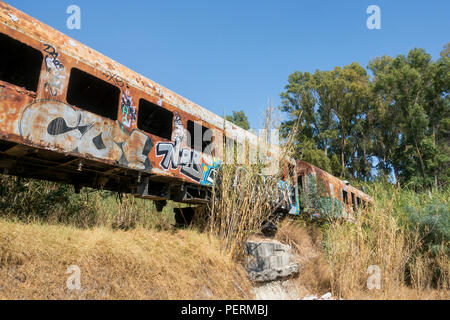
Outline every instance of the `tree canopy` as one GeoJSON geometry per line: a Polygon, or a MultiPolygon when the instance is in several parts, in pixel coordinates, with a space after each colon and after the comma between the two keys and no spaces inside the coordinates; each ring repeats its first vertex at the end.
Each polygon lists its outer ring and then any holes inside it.
{"type": "Polygon", "coordinates": [[[227,120],[233,123],[246,130],[250,129],[250,125],[247,117],[244,111],[240,110],[242,111],[232,111],[232,116],[228,115],[224,118],[227,120]]]}
{"type": "Polygon", "coordinates": [[[337,67],[330,71],[302,72],[295,72],[290,75],[285,90],[281,94],[282,99],[280,109],[288,115],[288,120],[282,123],[281,132],[285,137],[291,133],[295,123],[300,124],[296,139],[297,157],[316,165],[342,178],[369,180],[381,175],[394,175],[397,182],[418,187],[437,187],[448,186],[450,171],[450,105],[448,92],[450,81],[450,70],[449,43],[444,48],[439,59],[435,61],[422,49],[413,49],[406,55],[399,55],[394,58],[387,56],[379,57],[370,61],[367,70],[355,62],[343,67],[337,67]]]}

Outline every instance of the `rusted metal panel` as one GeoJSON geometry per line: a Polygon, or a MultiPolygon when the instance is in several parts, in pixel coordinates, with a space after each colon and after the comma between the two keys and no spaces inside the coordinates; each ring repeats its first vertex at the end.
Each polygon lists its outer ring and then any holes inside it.
{"type": "Polygon", "coordinates": [[[336,199],[341,202],[347,213],[352,218],[353,210],[359,206],[357,203],[353,203],[352,192],[355,196],[355,202],[357,198],[361,199],[360,205],[362,205],[363,201],[367,203],[373,203],[374,199],[365,193],[339,179],[323,170],[311,164],[304,161],[297,161],[296,170],[298,176],[307,177],[313,175],[318,186],[319,192],[325,192],[325,196],[329,197],[332,199],[336,199]],[[344,192],[345,190],[347,198],[343,200],[344,192]]]}
{"type": "MultiPolygon", "coordinates": [[[[225,120],[221,117],[198,105],[179,95],[157,83],[137,73],[109,58],[37,20],[0,1],[0,22],[10,28],[15,30],[44,44],[50,44],[57,49],[59,53],[84,63],[104,73],[105,78],[121,87],[129,86],[134,87],[158,99],[157,103],[161,105],[166,103],[183,111],[215,127],[223,130],[225,122],[228,129],[236,132],[240,135],[245,136],[252,140],[256,137],[253,134],[225,120]],[[13,20],[11,16],[15,17],[13,20]]],[[[66,73],[61,76],[67,76],[66,73]]]]}
{"type": "MultiPolygon", "coordinates": [[[[0,32],[42,53],[42,62],[36,93],[0,80],[0,155],[17,164],[23,163],[36,172],[29,172],[28,176],[46,178],[49,173],[58,172],[56,178],[75,183],[91,183],[102,188],[114,179],[117,185],[141,180],[141,173],[154,181],[164,181],[168,183],[189,183],[210,186],[215,172],[224,157],[222,141],[225,135],[255,150],[262,144],[260,138],[177,94],[127,68],[79,42],[74,40],[1,1],[0,2],[0,32]],[[120,98],[112,113],[117,120],[109,119],[88,111],[81,105],[71,105],[68,101],[68,89],[73,68],[111,84],[120,91],[120,98]],[[138,129],[139,102],[142,98],[173,113],[172,135],[170,141],[138,129]],[[193,150],[188,144],[188,121],[201,121],[202,125],[213,132],[215,153],[209,155],[193,150]],[[13,151],[4,151],[10,146],[1,147],[6,142],[20,145],[13,151]],[[82,176],[81,171],[92,174],[82,176]]],[[[273,159],[279,156],[279,145],[269,145],[267,155],[273,159]]],[[[14,167],[9,165],[2,168],[14,167]]]]}
{"type": "MultiPolygon", "coordinates": [[[[6,4],[0,1],[0,31],[40,51],[44,58],[37,92],[28,92],[18,87],[4,82],[0,83],[0,98],[2,102],[0,106],[0,138],[11,141],[88,159],[96,159],[102,162],[161,176],[177,178],[183,181],[200,183],[208,181],[207,171],[217,162],[213,157],[188,150],[186,142],[187,120],[201,121],[218,136],[222,133],[225,124],[228,130],[241,137],[247,137],[254,144],[256,140],[254,135],[226,121],[220,117],[110,59],[6,4]],[[82,106],[70,106],[66,100],[70,71],[73,67],[82,70],[114,85],[121,90],[121,98],[117,110],[117,121],[109,120],[82,109],[82,106]],[[141,97],[174,113],[175,119],[172,141],[168,141],[142,131],[137,128],[136,117],[138,110],[138,102],[141,97]],[[182,158],[178,157],[174,152],[182,152],[182,158]],[[194,157],[200,161],[194,164],[192,161],[194,157]]],[[[223,156],[219,147],[217,157],[223,156]]]]}

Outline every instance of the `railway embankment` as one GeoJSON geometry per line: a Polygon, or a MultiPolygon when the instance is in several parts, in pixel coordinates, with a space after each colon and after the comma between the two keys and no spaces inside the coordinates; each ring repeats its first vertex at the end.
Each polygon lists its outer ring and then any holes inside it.
{"type": "Polygon", "coordinates": [[[198,232],[191,230],[161,231],[138,228],[127,231],[114,231],[103,228],[96,228],[83,230],[68,226],[13,222],[0,220],[0,299],[249,299],[253,297],[245,269],[220,252],[218,241],[198,232]]]}

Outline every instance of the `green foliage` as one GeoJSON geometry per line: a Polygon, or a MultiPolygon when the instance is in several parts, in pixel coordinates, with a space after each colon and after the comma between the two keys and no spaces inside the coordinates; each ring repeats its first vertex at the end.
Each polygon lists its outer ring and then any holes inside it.
{"type": "Polygon", "coordinates": [[[420,208],[408,206],[405,209],[410,223],[412,227],[418,227],[420,233],[423,238],[424,243],[427,249],[431,250],[434,254],[438,254],[443,248],[443,244],[447,255],[450,257],[450,210],[448,204],[440,202],[436,200],[420,208]]]}
{"type": "Polygon", "coordinates": [[[244,111],[232,111],[233,115],[232,116],[228,115],[224,118],[227,120],[246,130],[250,129],[250,125],[247,117],[244,111]]]}
{"type": "Polygon", "coordinates": [[[167,205],[162,213],[157,213],[152,200],[137,199],[129,195],[124,195],[107,191],[84,188],[80,193],[76,194],[73,186],[45,181],[39,181],[31,179],[23,179],[0,175],[0,217],[16,221],[72,225],[80,228],[103,227],[126,230],[140,226],[146,228],[170,228],[173,222],[173,204],[167,205]]]}
{"type": "Polygon", "coordinates": [[[284,137],[289,136],[295,124],[300,124],[296,139],[297,156],[343,178],[367,181],[375,179],[374,173],[379,176],[394,175],[397,182],[416,189],[447,188],[450,180],[450,99],[448,92],[450,81],[450,69],[449,44],[447,44],[438,60],[433,61],[430,55],[422,49],[413,49],[406,55],[399,55],[394,58],[386,56],[375,58],[367,66],[373,77],[369,77],[368,72],[357,63],[353,63],[342,68],[337,67],[330,71],[302,72],[295,72],[290,75],[285,90],[281,95],[282,101],[280,108],[290,118],[281,124],[281,131],[284,137]]]}
{"type": "Polygon", "coordinates": [[[315,175],[307,175],[305,183],[305,190],[302,191],[300,195],[300,202],[303,210],[306,214],[311,215],[320,214],[320,217],[326,219],[336,219],[342,217],[344,213],[344,209],[342,203],[338,200],[329,196],[326,191],[325,187],[321,183],[317,184],[317,180],[315,175]]]}
{"type": "Polygon", "coordinates": [[[315,143],[311,140],[307,140],[305,139],[300,150],[300,154],[296,158],[310,163],[326,171],[331,172],[332,169],[331,164],[331,160],[327,156],[323,150],[318,149],[315,143]]]}

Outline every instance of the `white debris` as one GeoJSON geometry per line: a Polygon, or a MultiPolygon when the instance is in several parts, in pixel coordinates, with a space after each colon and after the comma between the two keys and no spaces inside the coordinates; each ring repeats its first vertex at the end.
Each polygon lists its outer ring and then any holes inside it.
{"type": "Polygon", "coordinates": [[[329,292],[323,295],[319,298],[318,296],[314,295],[307,295],[301,299],[299,300],[338,300],[335,298],[333,298],[332,294],[329,292]]]}
{"type": "Polygon", "coordinates": [[[319,299],[324,300],[332,300],[332,294],[329,292],[325,294],[319,299]]]}
{"type": "Polygon", "coordinates": [[[300,300],[319,300],[319,298],[317,296],[313,295],[308,295],[304,297],[300,300]]]}
{"type": "Polygon", "coordinates": [[[8,14],[13,22],[16,22],[20,19],[14,15],[10,13],[8,13],[8,14]]]}

